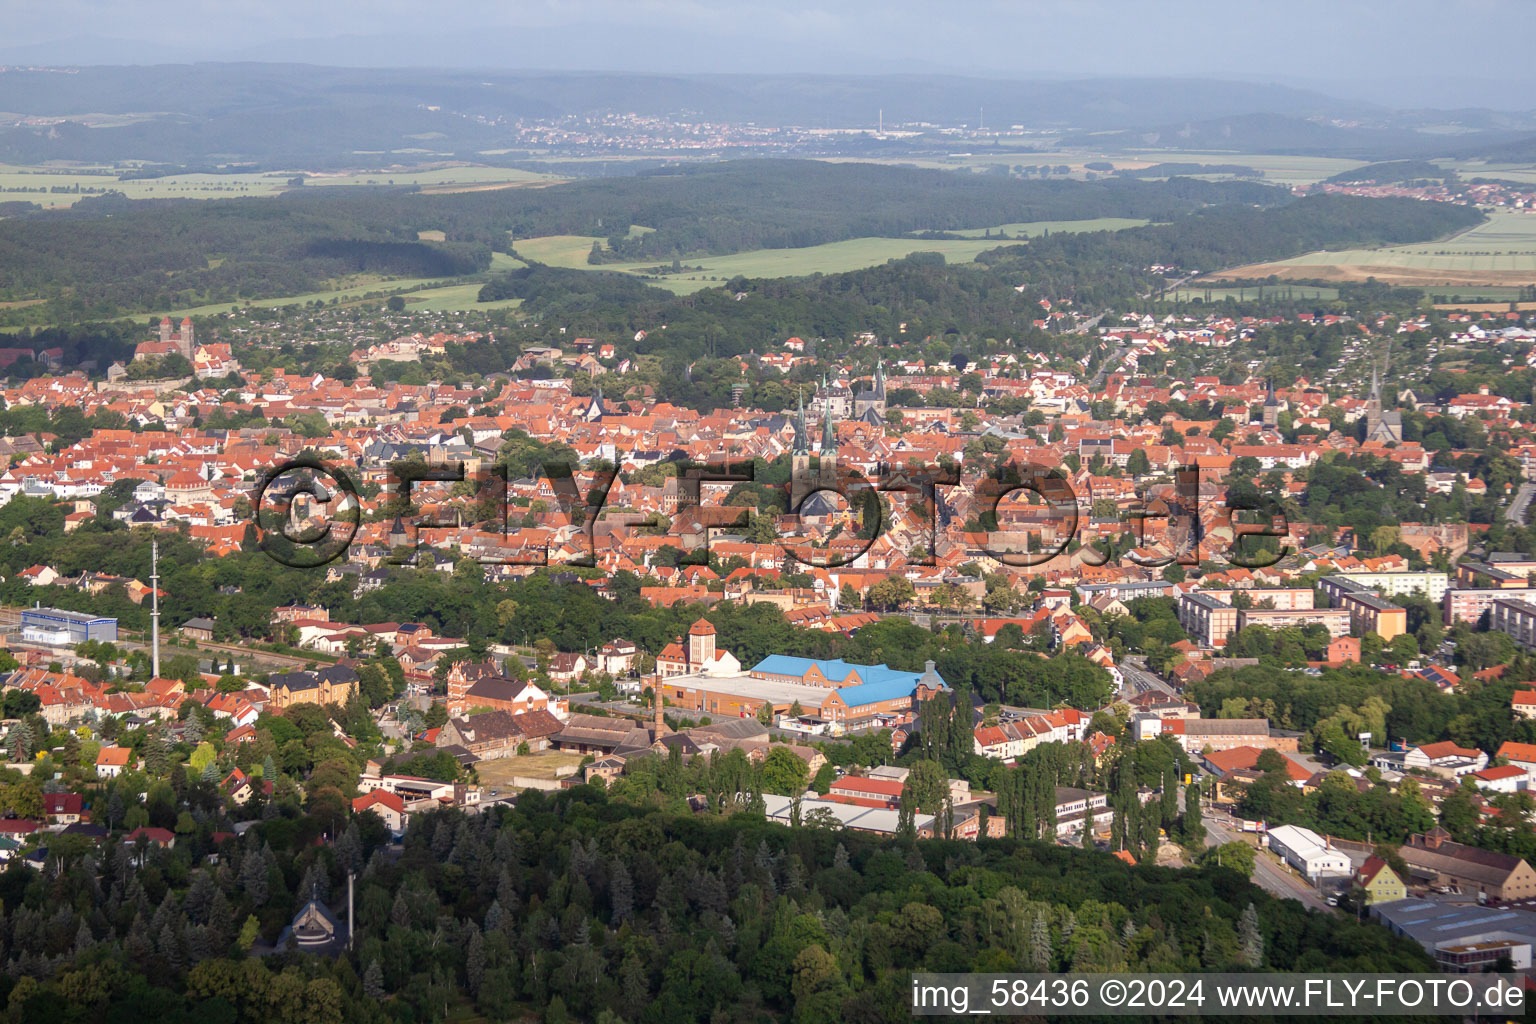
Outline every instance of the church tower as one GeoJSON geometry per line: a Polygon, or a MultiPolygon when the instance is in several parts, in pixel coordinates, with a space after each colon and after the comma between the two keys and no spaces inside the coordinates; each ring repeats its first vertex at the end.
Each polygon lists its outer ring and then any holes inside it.
{"type": "Polygon", "coordinates": [[[810,477],[810,445],[805,417],[805,410],[802,392],[799,398],[798,408],[795,420],[791,458],[791,480],[790,509],[797,508],[803,497],[813,489],[810,477]]]}
{"type": "MultiPolygon", "coordinates": [[[[1396,409],[1384,410],[1381,395],[1381,373],[1373,361],[1371,392],[1366,404],[1366,422],[1365,441],[1386,443],[1401,442],[1403,437],[1403,431],[1400,412],[1396,409]]],[[[1390,359],[1390,347],[1386,358],[1390,359]]]]}
{"type": "Polygon", "coordinates": [[[830,406],[824,408],[822,432],[819,453],[818,478],[822,487],[837,488],[837,441],[830,406]]]}
{"type": "Polygon", "coordinates": [[[1279,403],[1274,390],[1272,381],[1266,381],[1266,396],[1262,409],[1262,426],[1266,429],[1275,429],[1277,425],[1279,403]]]}
{"type": "Polygon", "coordinates": [[[1366,405],[1366,439],[1369,440],[1378,433],[1382,419],[1382,406],[1380,392],[1380,380],[1377,368],[1373,362],[1372,369],[1372,381],[1371,388],[1366,405]]]}

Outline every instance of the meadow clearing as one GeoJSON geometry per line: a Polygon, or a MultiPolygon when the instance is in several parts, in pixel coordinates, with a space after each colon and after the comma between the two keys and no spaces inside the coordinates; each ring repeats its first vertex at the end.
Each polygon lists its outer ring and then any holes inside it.
{"type": "MultiPolygon", "coordinates": [[[[518,255],[543,264],[571,269],[616,271],[645,277],[652,285],[683,295],[719,284],[736,276],[767,278],[839,273],[874,266],[918,252],[938,252],[950,262],[972,262],[979,253],[1010,243],[1008,239],[983,237],[987,228],[953,232],[969,236],[955,239],[928,239],[865,237],[794,249],[763,249],[728,255],[691,257],[680,262],[684,269],[679,273],[650,274],[659,264],[655,261],[593,265],[586,261],[594,243],[605,239],[574,235],[547,236],[520,240],[513,244],[518,255]]],[[[1099,218],[1091,220],[1035,222],[1004,225],[1014,239],[1039,235],[1045,231],[1106,230],[1140,225],[1147,222],[1122,218],[1099,218]]]]}
{"type": "Polygon", "coordinates": [[[999,233],[1005,233],[1012,239],[1039,237],[1047,232],[1087,232],[1103,230],[1116,230],[1147,225],[1149,221],[1142,219],[1111,217],[1103,217],[1091,219],[1070,221],[1051,221],[1012,223],[986,228],[961,229],[950,232],[967,238],[984,238],[989,230],[993,241],[998,241],[999,233]]]}
{"type": "Polygon", "coordinates": [[[1488,286],[1513,286],[1536,283],[1536,212],[1495,210],[1486,222],[1446,239],[1405,245],[1308,253],[1285,260],[1233,268],[1209,275],[1206,281],[1276,277],[1295,280],[1362,281],[1370,277],[1394,284],[1425,287],[1488,286]]]}
{"type": "Polygon", "coordinates": [[[1288,300],[1292,299],[1330,301],[1337,299],[1339,289],[1331,287],[1290,284],[1283,284],[1242,287],[1220,286],[1197,288],[1185,287],[1169,291],[1166,296],[1170,301],[1187,302],[1197,301],[1214,302],[1230,299],[1241,301],[1252,301],[1260,299],[1271,299],[1288,300]]]}
{"type": "MultiPolygon", "coordinates": [[[[456,311],[476,309],[485,310],[515,306],[520,300],[505,300],[487,303],[477,302],[477,295],[483,283],[482,277],[458,282],[436,278],[390,278],[377,275],[357,275],[335,283],[330,289],[297,295],[206,304],[199,306],[153,313],[154,319],[166,314],[175,319],[185,316],[204,316],[227,312],[234,304],[244,308],[273,308],[319,301],[326,304],[346,305],[362,301],[371,293],[375,302],[396,294],[405,298],[408,309],[424,311],[456,311]]],[[[488,273],[506,272],[526,264],[505,252],[494,252],[488,273]]]]}
{"type": "MultiPolygon", "coordinates": [[[[78,166],[25,166],[0,164],[0,201],[30,201],[48,209],[65,208],[92,194],[89,189],[117,191],[132,199],[214,199],[275,196],[293,187],[289,183],[300,171],[215,174],[193,173],[123,180],[121,168],[78,166]],[[78,187],[81,191],[47,192],[52,188],[73,190],[78,187]]],[[[551,175],[516,169],[465,165],[412,171],[386,170],[307,174],[305,187],[416,185],[429,194],[546,184],[564,180],[551,175]]]]}
{"type": "Polygon", "coordinates": [[[1231,164],[1245,166],[1264,173],[1264,183],[1290,186],[1312,184],[1338,173],[1364,165],[1364,161],[1341,158],[1232,152],[1197,152],[1150,150],[1139,150],[1101,158],[1120,166],[1149,166],[1161,163],[1231,164]]]}

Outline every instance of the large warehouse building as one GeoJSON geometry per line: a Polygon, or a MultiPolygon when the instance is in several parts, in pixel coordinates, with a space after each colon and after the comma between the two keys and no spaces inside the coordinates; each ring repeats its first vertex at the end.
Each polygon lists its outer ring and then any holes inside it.
{"type": "Polygon", "coordinates": [[[89,640],[117,642],[117,620],[113,617],[100,616],[54,608],[35,607],[23,610],[21,616],[23,642],[54,646],[74,646],[89,640]]]}
{"type": "Polygon", "coordinates": [[[1270,830],[1267,835],[1268,845],[1298,872],[1311,880],[1328,877],[1341,877],[1350,875],[1353,869],[1351,860],[1345,852],[1332,847],[1331,843],[1310,830],[1292,825],[1284,825],[1270,830]]]}
{"type": "Polygon", "coordinates": [[[856,666],[844,662],[772,656],[745,673],[707,671],[652,680],[672,706],[713,716],[752,717],[766,705],[774,715],[784,715],[797,708],[796,717],[834,734],[867,723],[908,721],[918,703],[948,688],[929,661],[924,672],[902,672],[882,666],[856,666]]]}

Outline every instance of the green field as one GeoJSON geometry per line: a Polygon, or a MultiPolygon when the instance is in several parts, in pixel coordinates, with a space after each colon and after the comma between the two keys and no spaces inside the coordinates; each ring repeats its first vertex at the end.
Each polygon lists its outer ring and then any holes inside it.
{"type": "MultiPolygon", "coordinates": [[[[573,235],[547,236],[516,241],[514,247],[520,256],[547,265],[571,269],[614,271],[642,276],[655,286],[686,294],[721,283],[733,277],[768,278],[840,273],[871,267],[918,252],[941,252],[949,262],[971,262],[980,253],[1008,243],[1008,239],[982,238],[985,228],[954,232],[968,236],[958,239],[860,238],[795,249],[765,249],[729,255],[692,257],[682,261],[683,272],[655,274],[656,261],[594,265],[586,262],[594,242],[603,243],[605,239],[573,235]]],[[[1146,221],[1117,218],[1100,218],[1092,220],[1037,222],[1004,225],[1011,235],[1027,237],[1050,231],[1103,230],[1141,225],[1146,221]]]]}
{"type": "Polygon", "coordinates": [[[1454,170],[1465,179],[1483,177],[1500,179],[1528,184],[1536,184],[1536,165],[1528,164],[1503,164],[1442,159],[1433,162],[1444,168],[1454,170]]]}
{"type": "Polygon", "coordinates": [[[198,317],[228,312],[233,305],[242,308],[271,308],[316,302],[342,304],[362,300],[366,293],[378,293],[383,296],[443,286],[444,281],[434,278],[401,278],[391,279],[370,275],[360,275],[340,283],[333,289],[297,295],[259,299],[243,299],[236,302],[224,302],[148,314],[133,314],[132,318],[151,316],[157,319],[165,314],[175,319],[187,316],[198,317]]]}
{"type": "Polygon", "coordinates": [[[1265,277],[1271,274],[1357,281],[1369,275],[1403,284],[1472,284],[1509,286],[1536,281],[1536,214],[1501,210],[1493,212],[1487,221],[1448,239],[1400,246],[1311,253],[1263,265],[1224,271],[1223,277],[1265,277]]]}
{"type": "MultiPolygon", "coordinates": [[[[476,298],[483,282],[479,280],[456,284],[433,278],[387,278],[374,275],[359,275],[337,283],[332,289],[299,295],[208,304],[201,306],[155,313],[153,317],[168,315],[176,319],[186,316],[205,316],[227,312],[234,304],[241,307],[270,308],[315,302],[345,304],[362,300],[366,294],[375,293],[376,298],[397,294],[405,295],[408,311],[437,311],[484,310],[514,306],[521,300],[478,303],[476,298]]],[[[489,272],[504,272],[527,265],[507,253],[497,252],[492,254],[489,272]]]]}
{"type": "Polygon", "coordinates": [[[511,299],[482,303],[476,299],[483,285],[477,281],[471,283],[424,289],[404,294],[407,312],[432,311],[453,312],[475,310],[486,310],[514,307],[520,304],[521,299],[511,299]]]}
{"type": "Polygon", "coordinates": [[[1046,232],[1063,233],[1115,230],[1143,226],[1150,222],[1144,219],[1103,217],[1091,219],[1068,221],[1048,221],[1005,224],[989,228],[980,228],[957,230],[950,233],[970,238],[983,238],[990,229],[993,241],[999,241],[997,236],[1004,231],[1013,239],[1038,237],[1046,232]]]}
{"type": "Polygon", "coordinates": [[[1123,155],[1100,157],[1119,166],[1142,166],[1161,163],[1237,164],[1264,172],[1264,182],[1272,184],[1298,185],[1315,183],[1340,172],[1364,165],[1364,161],[1338,158],[1231,152],[1199,152],[1143,150],[1129,152],[1123,155]]]}
{"type": "Polygon", "coordinates": [[[1108,152],[1078,147],[1038,151],[1028,147],[1051,141],[1044,139],[1012,146],[981,147],[969,152],[897,157],[886,159],[838,158],[836,162],[872,162],[936,168],[981,170],[1001,165],[1038,166],[1044,164],[1069,167],[1074,177],[1084,177],[1087,163],[1108,162],[1118,169],[1137,169],[1159,163],[1236,164],[1263,171],[1265,182],[1278,185],[1312,184],[1341,171],[1364,165],[1365,161],[1337,158],[1231,152],[1190,152],[1175,150],[1131,150],[1108,152]]]}
{"type": "Polygon", "coordinates": [[[562,180],[551,175],[516,169],[473,165],[414,171],[373,171],[338,174],[311,174],[305,186],[370,185],[416,185],[428,192],[447,192],[515,185],[551,183],[562,180]]]}
{"type": "MultiPolygon", "coordinates": [[[[220,174],[186,174],[155,178],[120,180],[118,169],[95,167],[16,166],[0,164],[0,201],[30,201],[49,209],[71,206],[89,194],[19,191],[15,189],[79,188],[116,190],[133,199],[155,198],[210,199],[276,195],[292,187],[288,183],[298,172],[263,172],[220,174]]],[[[306,187],[329,187],[349,185],[419,185],[426,192],[446,192],[549,183],[562,180],[549,175],[514,169],[477,166],[461,166],[418,171],[364,171],[308,176],[306,187]]]]}
{"type": "Polygon", "coordinates": [[[1215,286],[1210,288],[1180,288],[1167,293],[1166,298],[1170,301],[1182,302],[1205,301],[1215,302],[1230,299],[1241,301],[1252,301],[1260,299],[1271,299],[1286,300],[1291,299],[1331,301],[1338,298],[1338,288],[1303,285],[1280,284],[1248,287],[1215,286]]]}
{"type": "Polygon", "coordinates": [[[63,188],[102,189],[120,191],[130,198],[185,198],[204,199],[275,195],[287,188],[288,175],[254,173],[232,174],[189,174],[150,179],[119,180],[116,172],[109,169],[0,166],[0,201],[23,201],[36,203],[46,208],[68,207],[89,195],[71,193],[55,194],[13,190],[59,187],[63,188]]]}

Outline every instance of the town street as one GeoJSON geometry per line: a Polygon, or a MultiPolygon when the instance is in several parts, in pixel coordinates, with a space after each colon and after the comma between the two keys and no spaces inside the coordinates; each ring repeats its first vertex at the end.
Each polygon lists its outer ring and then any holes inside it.
{"type": "MultiPolygon", "coordinates": [[[[1331,909],[1317,892],[1300,879],[1286,870],[1275,865],[1266,858],[1262,850],[1255,855],[1255,867],[1252,881],[1277,897],[1298,900],[1311,909],[1326,911],[1331,909]]],[[[1206,845],[1211,846],[1242,840],[1242,834],[1231,818],[1219,812],[1207,811],[1203,821],[1207,830],[1206,845]]]]}

